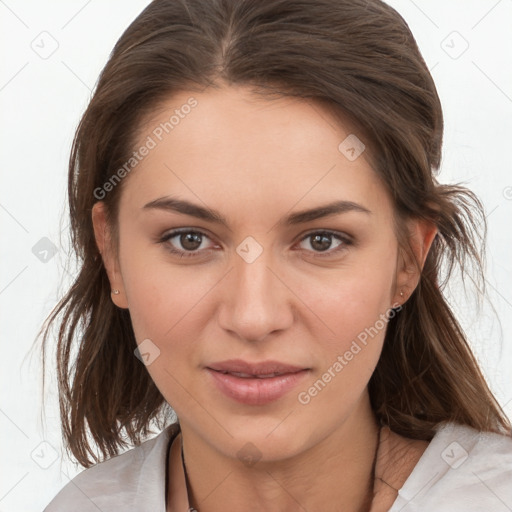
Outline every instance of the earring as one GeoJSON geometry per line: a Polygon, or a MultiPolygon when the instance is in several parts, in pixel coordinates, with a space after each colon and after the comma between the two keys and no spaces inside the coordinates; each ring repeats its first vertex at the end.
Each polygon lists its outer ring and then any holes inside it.
{"type": "Polygon", "coordinates": [[[400,292],[401,299],[402,298],[404,297],[404,293],[402,289],[400,292]]]}
{"type": "Polygon", "coordinates": [[[113,294],[117,295],[121,292],[119,290],[115,289],[113,289],[112,292],[113,294]]]}

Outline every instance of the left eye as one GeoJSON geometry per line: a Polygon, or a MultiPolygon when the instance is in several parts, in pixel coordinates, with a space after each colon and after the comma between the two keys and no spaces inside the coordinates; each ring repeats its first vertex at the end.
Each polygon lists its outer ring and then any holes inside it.
{"type": "Polygon", "coordinates": [[[313,252],[317,255],[321,257],[325,255],[331,255],[351,245],[351,240],[346,236],[328,231],[320,231],[307,234],[306,236],[302,238],[301,243],[305,241],[309,240],[308,245],[313,248],[313,252]],[[333,250],[328,250],[332,248],[333,239],[337,239],[338,243],[333,250]]]}

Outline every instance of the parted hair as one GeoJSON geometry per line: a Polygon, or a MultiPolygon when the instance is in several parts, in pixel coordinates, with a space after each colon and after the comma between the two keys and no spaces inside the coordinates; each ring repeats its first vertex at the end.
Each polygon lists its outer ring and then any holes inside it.
{"type": "MultiPolygon", "coordinates": [[[[430,441],[439,423],[450,420],[484,431],[510,433],[511,424],[488,387],[462,329],[442,292],[455,268],[475,279],[482,278],[486,220],[481,202],[464,186],[440,184],[436,177],[440,167],[443,130],[443,114],[436,87],[407,23],[395,10],[380,0],[154,0],[140,13],[115,44],[76,131],[69,160],[68,193],[71,244],[79,264],[76,279],[41,327],[44,368],[50,334],[55,326],[55,360],[57,368],[60,410],[65,447],[85,468],[145,439],[152,423],[165,424],[170,408],[140,360],[134,356],[136,343],[129,312],[112,304],[110,283],[94,237],[91,210],[98,198],[96,193],[132,155],[142,123],[177,91],[198,91],[223,85],[248,86],[257,94],[295,97],[328,106],[333,115],[349,122],[366,146],[375,172],[384,183],[393,200],[399,246],[410,253],[405,225],[406,219],[422,219],[435,224],[437,232],[415,288],[399,313],[389,320],[381,356],[368,385],[372,407],[378,420],[402,436],[430,441]]],[[[129,175],[102,198],[116,241],[119,199],[129,175]]]]}

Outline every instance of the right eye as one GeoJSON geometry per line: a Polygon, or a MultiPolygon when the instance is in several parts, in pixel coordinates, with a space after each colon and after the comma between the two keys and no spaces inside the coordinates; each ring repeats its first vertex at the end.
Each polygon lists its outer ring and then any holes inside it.
{"type": "Polygon", "coordinates": [[[166,233],[160,238],[159,243],[164,244],[168,251],[181,257],[195,257],[204,251],[209,249],[202,247],[205,238],[210,238],[205,233],[189,228],[182,228],[166,233]]]}

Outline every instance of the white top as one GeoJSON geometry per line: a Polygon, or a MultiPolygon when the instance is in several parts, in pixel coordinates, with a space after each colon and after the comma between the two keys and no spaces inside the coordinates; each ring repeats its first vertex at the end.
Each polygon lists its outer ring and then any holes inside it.
{"type": "MultiPolygon", "coordinates": [[[[450,423],[443,423],[438,426],[436,433],[401,489],[389,512],[512,512],[512,437],[491,433],[483,433],[466,426],[450,423]]],[[[167,456],[171,442],[179,431],[176,425],[170,425],[156,437],[122,454],[82,471],[65,486],[45,509],[44,512],[119,512],[166,512],[167,456]]]]}

